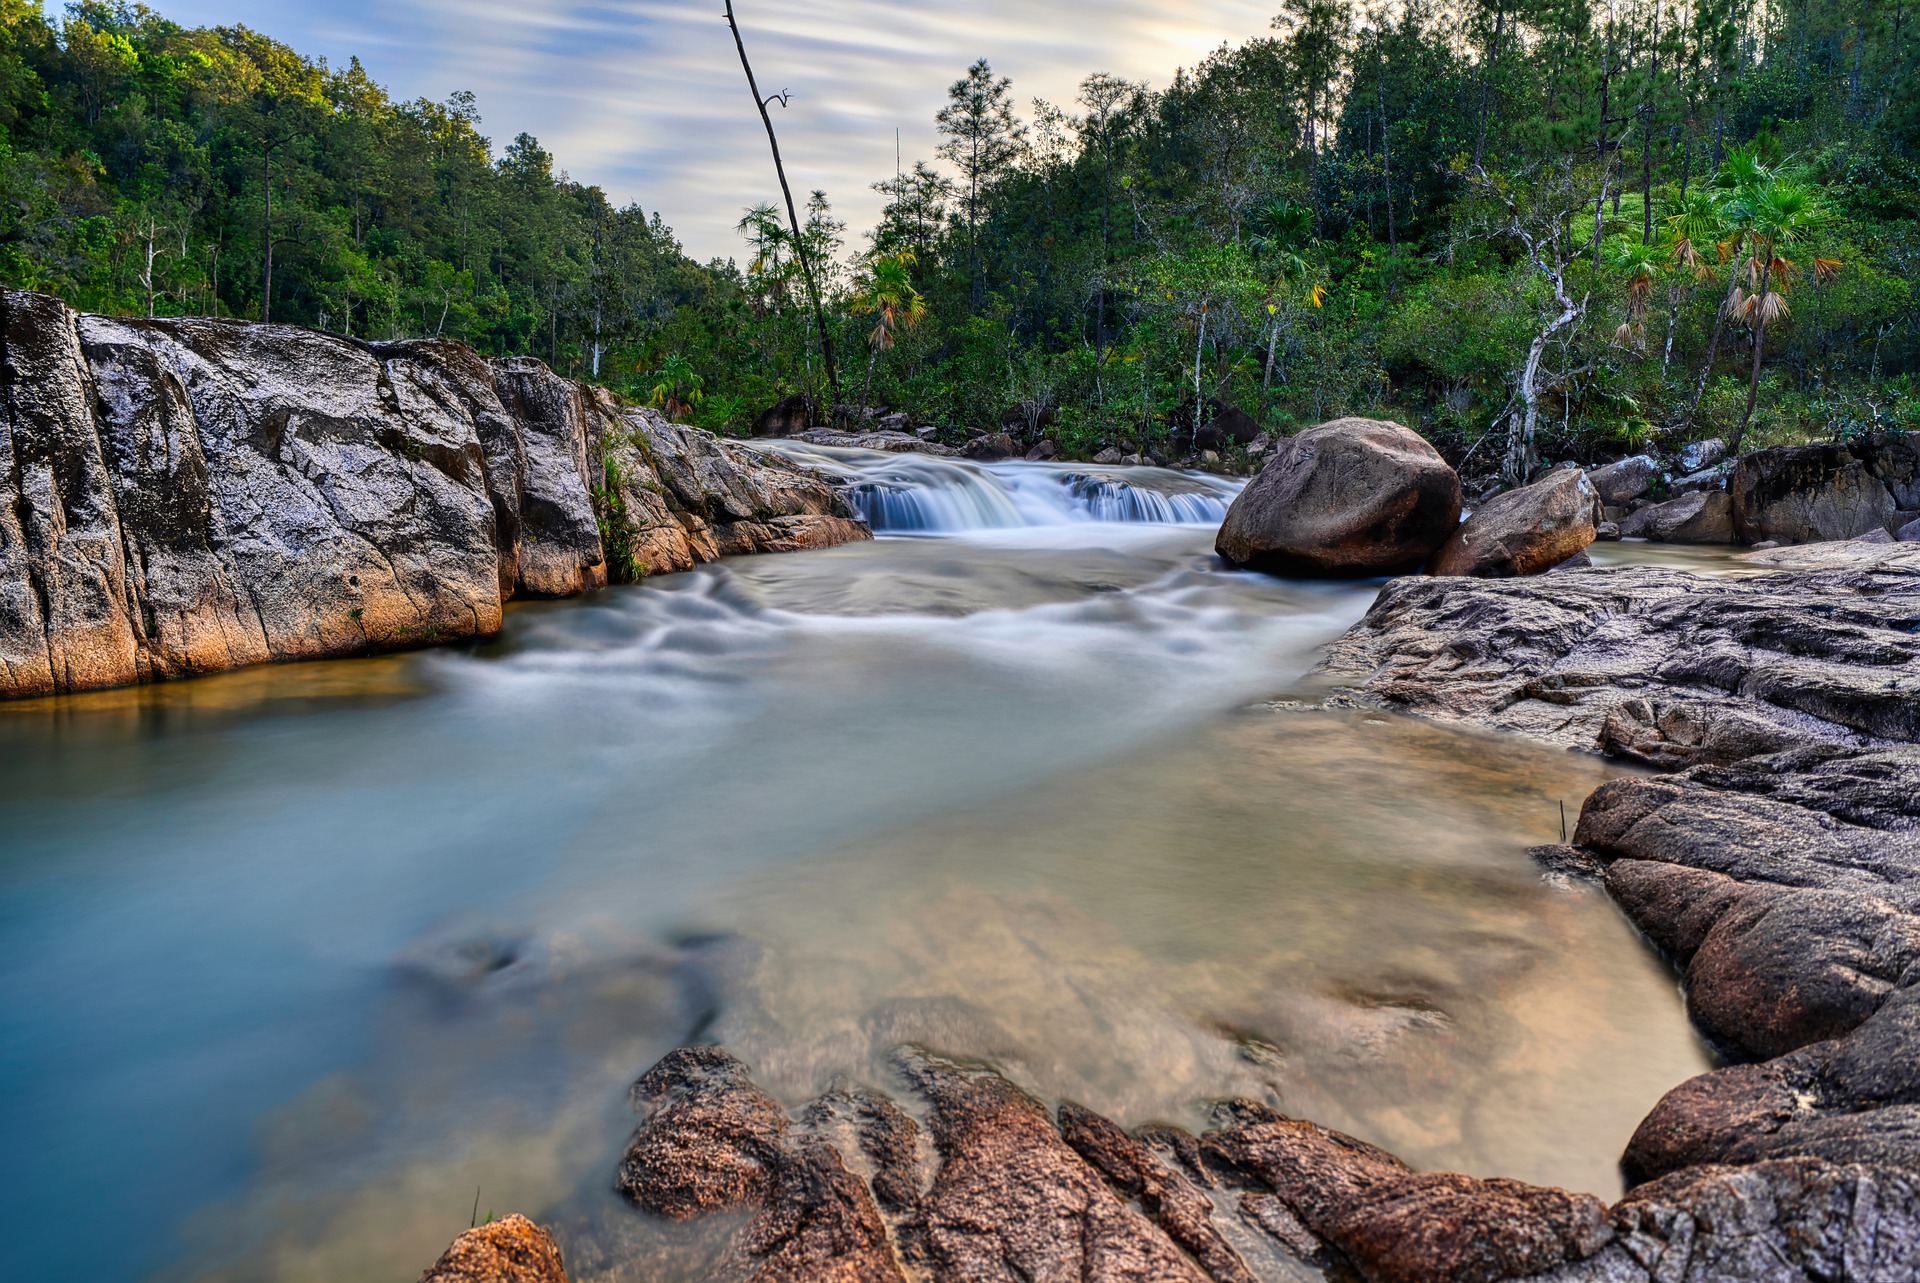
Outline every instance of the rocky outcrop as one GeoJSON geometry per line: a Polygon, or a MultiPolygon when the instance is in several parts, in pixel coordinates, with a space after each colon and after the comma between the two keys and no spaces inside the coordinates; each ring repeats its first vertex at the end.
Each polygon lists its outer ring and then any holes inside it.
{"type": "Polygon", "coordinates": [[[1615,1237],[1598,1199],[1511,1181],[1416,1173],[1375,1147],[1243,1100],[1220,1105],[1216,1129],[1199,1136],[1165,1126],[1130,1133],[1095,1112],[1064,1102],[1055,1113],[997,1071],[902,1046],[894,1055],[904,1097],[838,1087],[792,1116],[752,1084],[747,1067],[717,1046],[674,1051],[635,1085],[640,1120],[621,1167],[618,1188],[642,1209],[675,1222],[731,1210],[748,1214],[716,1249],[710,1277],[977,1280],[1074,1279],[1246,1283],[1344,1263],[1368,1280],[1495,1280],[1535,1274],[1589,1258],[1615,1237]],[[928,1120],[924,1145],[913,1113],[928,1120]]]}
{"type": "Polygon", "coordinates": [[[1429,573],[1438,576],[1465,576],[1507,578],[1538,574],[1556,568],[1582,553],[1596,538],[1599,504],[1594,489],[1581,469],[1558,469],[1530,485],[1504,493],[1486,502],[1455,530],[1428,564],[1429,573]]]}
{"type": "Polygon", "coordinates": [[[1798,566],[1748,578],[1711,580],[1650,570],[1576,572],[1522,584],[1398,580],[1335,650],[1332,666],[1359,674],[1358,699],[1607,752],[1684,773],[1613,781],[1587,799],[1571,846],[1541,849],[1541,863],[1573,875],[1597,874],[1625,913],[1682,973],[1690,1017],[1730,1064],[1674,1088],[1640,1124],[1621,1160],[1633,1190],[1611,1213],[1612,1240],[1590,1256],[1546,1275],[1567,1280],[1901,1278],[1920,1267],[1920,876],[1920,553],[1855,541],[1749,555],[1757,566],[1798,566]]]}
{"type": "Polygon", "coordinates": [[[1791,544],[1850,539],[1876,531],[1891,533],[1915,518],[1911,514],[1920,509],[1920,433],[1891,433],[1848,444],[1827,444],[1759,450],[1739,457],[1730,482],[1733,521],[1740,538],[1749,543],[1772,542],[1791,544]]]}
{"type": "Polygon", "coordinates": [[[1459,477],[1423,438],[1398,424],[1350,417],[1319,425],[1280,442],[1272,458],[1232,504],[1216,540],[1216,551],[1233,564],[1276,574],[1361,577],[1416,570],[1454,533],[1462,506],[1459,477]]]}
{"type": "Polygon", "coordinates": [[[806,431],[812,427],[817,417],[815,403],[805,393],[795,393],[782,398],[755,418],[751,430],[754,437],[784,437],[806,431]]]}
{"type": "Polygon", "coordinates": [[[923,453],[941,457],[958,457],[962,452],[914,434],[898,431],[876,431],[850,432],[822,429],[793,433],[794,439],[812,444],[836,447],[865,449],[896,453],[923,453]]]}
{"type": "Polygon", "coordinates": [[[272,660],[313,659],[493,634],[508,598],[577,596],[620,578],[689,566],[725,553],[812,547],[867,534],[829,483],[798,466],[619,405],[603,391],[563,379],[528,357],[488,361],[459,343],[425,340],[373,345],[290,327],[191,319],[157,321],[82,315],[43,295],[7,291],[0,299],[5,414],[0,419],[0,698],[61,693],[211,672],[272,660]]]}
{"type": "Polygon", "coordinates": [[[434,1265],[422,1274],[418,1283],[567,1283],[560,1251],[551,1234],[525,1217],[515,1214],[462,1233],[434,1265]]]}
{"type": "Polygon", "coordinates": [[[1920,642],[1911,624],[1920,601],[1920,552],[1901,546],[1848,545],[1826,568],[1711,579],[1658,568],[1574,571],[1521,581],[1404,578],[1388,584],[1363,620],[1330,647],[1322,668],[1352,677],[1358,698],[1410,713],[1523,734],[1565,747],[1600,751],[1666,769],[1730,762],[1806,742],[1862,747],[1920,738],[1920,642]]]}

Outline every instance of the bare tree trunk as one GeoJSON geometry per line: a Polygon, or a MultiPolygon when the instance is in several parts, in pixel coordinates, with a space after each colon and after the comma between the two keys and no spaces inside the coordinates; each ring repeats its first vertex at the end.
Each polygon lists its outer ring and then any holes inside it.
{"type": "Polygon", "coordinates": [[[1766,324],[1766,305],[1769,289],[1771,247],[1768,247],[1762,260],[1758,288],[1754,299],[1753,324],[1754,346],[1748,393],[1742,417],[1729,442],[1729,455],[1737,455],[1756,405],[1758,387],[1762,370],[1766,324]]]}
{"type": "Polygon", "coordinates": [[[263,184],[265,201],[263,226],[264,260],[262,323],[270,323],[273,269],[272,212],[270,159],[272,149],[270,145],[263,149],[263,184]]]}
{"type": "Polygon", "coordinates": [[[1196,437],[1202,422],[1201,398],[1202,357],[1204,345],[1208,312],[1208,304],[1203,301],[1198,330],[1194,376],[1195,399],[1193,427],[1196,437]]]}
{"type": "Polygon", "coordinates": [[[767,107],[776,98],[785,105],[785,94],[766,99],[760,95],[734,12],[732,0],[725,0],[725,12],[748,83],[769,140],[778,177],[785,200],[796,250],[799,256],[820,338],[831,403],[839,400],[838,377],[831,334],[827,325],[814,271],[795,203],[785,173],[776,135],[767,107]]]}

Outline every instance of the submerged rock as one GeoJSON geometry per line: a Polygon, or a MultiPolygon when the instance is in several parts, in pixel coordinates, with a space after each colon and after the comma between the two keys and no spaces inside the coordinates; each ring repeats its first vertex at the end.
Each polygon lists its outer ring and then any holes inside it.
{"type": "Polygon", "coordinates": [[[1397,424],[1351,417],[1319,425],[1279,442],[1271,459],[1232,504],[1215,543],[1218,553],[1234,564],[1281,575],[1365,577],[1417,569],[1456,531],[1461,507],[1460,478],[1423,437],[1397,424]]]}
{"type": "Polygon", "coordinates": [[[530,357],[488,361],[459,343],[431,340],[370,344],[291,327],[199,319],[147,320],[80,315],[45,295],[0,294],[6,412],[0,423],[0,697],[42,695],[212,672],[265,661],[319,658],[494,634],[507,598],[572,596],[659,569],[683,569],[724,552],[818,546],[867,533],[828,482],[800,467],[616,403],[605,391],[560,378],[530,357]],[[697,526],[707,520],[736,528],[702,541],[697,526]]]}
{"type": "Polygon", "coordinates": [[[419,1283],[567,1283],[560,1250],[548,1231],[517,1213],[463,1233],[449,1247],[439,1260],[421,1275],[419,1283]]]}
{"type": "Polygon", "coordinates": [[[1429,564],[1429,573],[1438,576],[1467,576],[1502,578],[1532,575],[1559,568],[1580,555],[1596,537],[1597,496],[1582,470],[1558,469],[1530,485],[1501,494],[1485,503],[1454,531],[1429,564]]]}

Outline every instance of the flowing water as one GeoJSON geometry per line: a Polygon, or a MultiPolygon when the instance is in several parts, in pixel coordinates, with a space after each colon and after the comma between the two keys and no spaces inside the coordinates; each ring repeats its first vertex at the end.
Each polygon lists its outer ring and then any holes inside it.
{"type": "Polygon", "coordinates": [[[630,1079],[682,1040],[723,1040],[793,1104],[839,1077],[884,1084],[887,1048],[906,1040],[992,1061],[1046,1099],[1075,1098],[1124,1122],[1204,1125],[1209,1100],[1252,1095],[1387,1146],[1416,1163],[1615,1192],[1614,1157],[1653,1100],[1705,1064],[1669,976],[1598,892],[1545,884],[1523,855],[1614,768],[1592,759],[1380,715],[1309,710],[1295,698],[1318,647],[1362,614],[1377,586],[1296,583],[1225,571],[1209,547],[1233,484],[1187,474],[806,451],[809,462],[848,474],[878,529],[917,533],[823,552],[740,560],[571,603],[514,608],[500,641],[464,650],[259,669],[169,686],[0,706],[0,1129],[9,1142],[0,1277],[26,1279],[410,1280],[478,1210],[522,1210],[560,1225],[576,1280],[665,1277],[649,1227],[610,1195],[630,1079]]]}

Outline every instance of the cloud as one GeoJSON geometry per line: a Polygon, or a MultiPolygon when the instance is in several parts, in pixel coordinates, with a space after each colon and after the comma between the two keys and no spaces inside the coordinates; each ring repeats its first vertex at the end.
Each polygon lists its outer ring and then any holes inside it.
{"type": "MultiPolygon", "coordinates": [[[[741,248],[732,230],[744,206],[777,197],[770,157],[716,0],[250,0],[159,0],[169,18],[192,25],[244,24],[338,66],[355,54],[396,97],[444,99],[455,90],[472,89],[496,147],[522,131],[536,135],[575,179],[600,185],[616,203],[636,202],[662,213],[695,257],[734,256],[741,248]]],[[[934,154],[934,116],[950,84],[978,56],[1012,79],[1022,107],[1035,95],[1068,104],[1080,79],[1097,69],[1161,84],[1223,43],[1264,33],[1275,0],[1055,2],[1036,0],[735,0],[763,92],[793,91],[792,106],[774,113],[795,194],[823,187],[856,234],[876,221],[880,200],[869,184],[893,174],[896,128],[905,165],[934,154]]]]}

